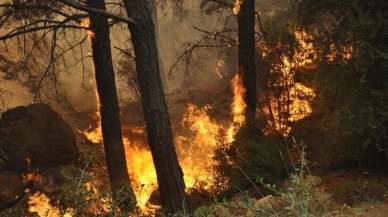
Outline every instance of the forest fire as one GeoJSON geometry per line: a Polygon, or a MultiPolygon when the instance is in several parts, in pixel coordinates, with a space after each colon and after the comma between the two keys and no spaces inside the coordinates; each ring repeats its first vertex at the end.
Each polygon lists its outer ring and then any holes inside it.
{"type": "MultiPolygon", "coordinates": [[[[312,111],[311,102],[316,96],[314,90],[300,83],[295,81],[295,72],[300,69],[314,65],[318,55],[313,43],[313,36],[302,30],[295,30],[294,33],[297,43],[297,48],[291,57],[285,55],[281,57],[280,69],[278,73],[280,79],[275,82],[275,87],[280,90],[273,96],[269,97],[269,104],[271,108],[265,107],[264,112],[268,115],[273,117],[272,127],[276,128],[283,136],[288,136],[291,130],[289,123],[303,119],[311,115],[312,111]]],[[[263,57],[264,59],[268,53],[263,53],[263,57]]]]}
{"type": "Polygon", "coordinates": [[[388,56],[387,1],[375,0],[320,1],[302,0],[281,1],[253,0],[148,1],[142,0],[121,1],[31,0],[0,0],[0,130],[0,216],[28,217],[151,216],[278,216],[359,216],[364,209],[371,216],[385,216],[387,186],[388,156],[388,93],[388,56]],[[354,194],[364,196],[354,199],[354,194]]]}
{"type": "MultiPolygon", "coordinates": [[[[224,126],[211,118],[208,113],[211,108],[208,104],[201,108],[193,104],[188,104],[187,109],[180,123],[190,131],[190,135],[177,135],[175,139],[176,149],[180,164],[184,173],[184,179],[187,190],[194,189],[201,189],[210,190],[214,182],[213,177],[214,155],[214,151],[219,148],[218,139],[220,132],[225,132],[227,144],[234,141],[234,137],[239,127],[244,124],[245,120],[244,114],[246,106],[244,99],[245,90],[242,85],[241,78],[237,73],[232,80],[231,84],[233,91],[233,98],[231,108],[232,120],[230,126],[224,126]]],[[[137,199],[138,205],[145,212],[149,207],[148,201],[153,191],[157,190],[157,178],[151,154],[145,141],[135,139],[135,136],[124,135],[123,141],[124,141],[128,170],[137,199]]],[[[97,124],[95,128],[83,131],[79,131],[92,143],[102,144],[102,136],[100,120],[98,111],[94,117],[97,124]]],[[[144,128],[134,127],[129,129],[131,135],[144,136],[144,128]]]]}
{"type": "Polygon", "coordinates": [[[182,136],[178,136],[176,140],[178,156],[184,173],[184,178],[187,188],[200,188],[207,189],[211,187],[213,183],[212,177],[213,153],[218,146],[217,137],[222,126],[212,120],[208,114],[210,106],[206,106],[202,108],[199,108],[193,104],[189,104],[186,112],[181,123],[187,126],[194,135],[189,137],[182,136]]]}

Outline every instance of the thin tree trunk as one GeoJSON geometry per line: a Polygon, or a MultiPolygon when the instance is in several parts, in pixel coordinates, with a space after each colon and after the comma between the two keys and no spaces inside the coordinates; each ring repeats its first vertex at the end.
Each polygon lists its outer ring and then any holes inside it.
{"type": "Polygon", "coordinates": [[[244,88],[246,89],[245,100],[247,106],[245,114],[248,123],[252,123],[255,119],[257,95],[256,94],[256,82],[255,59],[255,0],[243,0],[241,4],[239,12],[237,16],[238,22],[238,71],[241,75],[243,80],[244,88]]]}
{"type": "Polygon", "coordinates": [[[128,15],[136,20],[136,25],[129,25],[129,29],[131,34],[135,53],[136,67],[138,75],[138,80],[147,130],[148,141],[152,154],[157,175],[159,190],[161,197],[163,209],[169,213],[175,213],[181,211],[185,205],[185,187],[183,179],[183,173],[179,165],[174,145],[170,121],[161,80],[156,39],[155,25],[153,17],[153,12],[155,5],[155,0],[124,0],[125,5],[128,15]]]}
{"type": "MultiPolygon", "coordinates": [[[[115,74],[113,66],[110,42],[109,29],[108,22],[106,17],[90,14],[90,26],[93,32],[91,38],[95,71],[95,75],[99,100],[99,107],[101,119],[102,132],[107,166],[111,187],[115,201],[119,203],[120,207],[130,212],[136,205],[136,200],[131,187],[127,168],[124,145],[123,144],[119,107],[115,81],[115,74]],[[123,191],[130,194],[130,198],[123,198],[124,195],[120,195],[123,191]]],[[[105,4],[104,0],[87,0],[87,6],[105,10],[105,4]]]]}

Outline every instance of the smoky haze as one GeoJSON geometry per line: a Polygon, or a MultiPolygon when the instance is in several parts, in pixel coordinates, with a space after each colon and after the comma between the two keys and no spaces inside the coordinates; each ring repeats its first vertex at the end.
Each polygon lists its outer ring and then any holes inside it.
{"type": "MultiPolygon", "coordinates": [[[[159,49],[165,80],[165,88],[168,93],[180,94],[185,74],[185,69],[179,68],[175,70],[172,76],[168,76],[170,68],[176,60],[179,53],[184,44],[190,42],[194,42],[203,37],[203,33],[195,30],[194,26],[205,30],[216,31],[223,28],[223,24],[222,20],[226,15],[221,14],[209,15],[200,10],[200,5],[201,1],[191,0],[184,3],[185,16],[181,17],[177,16],[169,3],[158,9],[158,39],[159,49]]],[[[95,83],[93,73],[94,70],[91,55],[90,43],[88,40],[82,48],[83,55],[88,57],[81,62],[79,60],[81,57],[81,49],[77,48],[73,52],[69,52],[65,57],[68,67],[59,74],[59,82],[62,86],[67,97],[72,106],[78,111],[92,110],[96,110],[95,83]]],[[[198,56],[197,59],[203,59],[191,69],[194,74],[192,83],[194,88],[205,92],[210,91],[220,82],[216,72],[219,59],[216,52],[206,52],[206,56],[198,56]]],[[[6,90],[5,99],[6,103],[2,110],[9,109],[21,105],[26,105],[32,103],[32,97],[27,88],[23,87],[20,83],[10,80],[5,80],[1,78],[2,89],[6,90]]],[[[130,39],[124,26],[116,26],[111,29],[111,40],[112,50],[116,71],[120,65],[120,61],[122,55],[118,49],[126,49],[131,47],[130,39]]],[[[117,81],[119,96],[126,101],[130,101],[135,99],[134,94],[123,79],[117,76],[117,81]]],[[[261,0],[257,2],[258,8],[264,11],[268,11],[272,8],[282,7],[285,3],[281,1],[265,1],[261,0]]],[[[87,33],[83,31],[71,36],[76,40],[80,40],[87,33]]],[[[10,50],[7,50],[8,54],[15,56],[10,50]]],[[[8,0],[1,0],[1,3],[6,3],[8,0]]],[[[3,28],[2,32],[7,31],[3,28]]]]}

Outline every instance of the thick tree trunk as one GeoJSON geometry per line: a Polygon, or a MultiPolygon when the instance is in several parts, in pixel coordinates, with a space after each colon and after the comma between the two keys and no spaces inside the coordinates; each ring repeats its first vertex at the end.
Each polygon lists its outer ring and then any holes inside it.
{"type": "Polygon", "coordinates": [[[161,80],[156,39],[155,25],[153,17],[153,10],[155,6],[155,0],[124,0],[128,15],[136,20],[136,25],[129,25],[131,35],[135,53],[136,67],[138,75],[138,82],[142,100],[142,104],[145,118],[149,145],[151,150],[157,175],[159,190],[161,197],[163,207],[166,212],[175,213],[183,209],[185,204],[185,187],[183,179],[183,173],[179,165],[174,145],[170,121],[161,80]]]}
{"type": "Polygon", "coordinates": [[[247,122],[252,123],[255,119],[257,95],[256,94],[256,82],[255,59],[255,0],[243,0],[237,17],[238,21],[238,73],[240,73],[242,77],[244,86],[246,90],[245,99],[247,106],[245,114],[247,122]]]}
{"type": "MultiPolygon", "coordinates": [[[[111,187],[115,201],[119,203],[120,207],[124,208],[129,211],[135,207],[136,201],[131,188],[127,167],[124,147],[122,139],[122,134],[119,107],[115,81],[115,76],[112,59],[108,22],[106,17],[90,14],[90,26],[93,32],[91,38],[95,71],[95,75],[99,100],[99,105],[104,146],[107,166],[111,187]],[[129,191],[131,198],[123,198],[120,194],[124,189],[127,194],[129,191]]],[[[88,0],[86,5],[105,10],[105,5],[104,0],[88,0]]]]}

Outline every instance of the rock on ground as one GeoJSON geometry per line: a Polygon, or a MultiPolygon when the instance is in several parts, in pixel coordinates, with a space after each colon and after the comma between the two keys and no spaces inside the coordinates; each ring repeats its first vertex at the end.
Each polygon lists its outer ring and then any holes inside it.
{"type": "Polygon", "coordinates": [[[0,170],[17,171],[25,171],[31,168],[36,169],[53,167],[64,164],[69,164],[76,161],[79,154],[75,137],[71,128],[63,119],[60,115],[47,105],[41,104],[34,104],[24,107],[17,107],[7,111],[2,114],[0,120],[0,170]]]}

